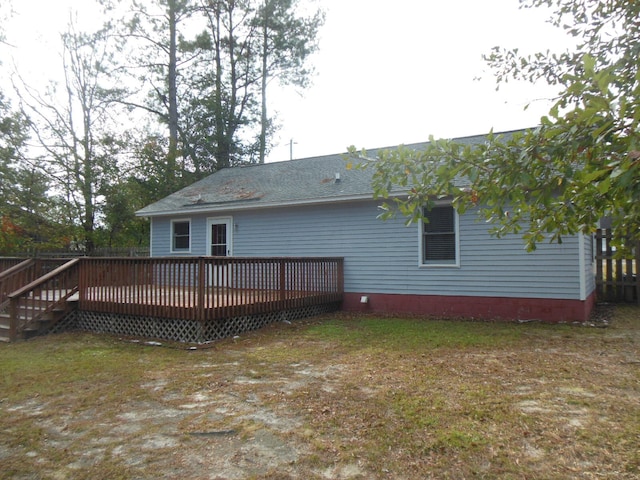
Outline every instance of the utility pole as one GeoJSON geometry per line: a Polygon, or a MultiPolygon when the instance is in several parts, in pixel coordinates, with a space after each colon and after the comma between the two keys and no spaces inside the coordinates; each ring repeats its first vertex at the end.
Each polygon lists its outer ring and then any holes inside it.
{"type": "Polygon", "coordinates": [[[290,139],[289,145],[290,147],[290,160],[294,159],[293,158],[293,145],[298,143],[296,142],[294,142],[293,139],[290,139]]]}

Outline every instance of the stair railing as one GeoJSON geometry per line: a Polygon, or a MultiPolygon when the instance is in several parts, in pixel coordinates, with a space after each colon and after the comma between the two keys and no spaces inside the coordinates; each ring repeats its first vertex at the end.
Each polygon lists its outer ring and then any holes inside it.
{"type": "Polygon", "coordinates": [[[12,293],[8,294],[10,319],[9,336],[10,341],[15,341],[27,329],[55,310],[66,310],[69,298],[78,292],[79,260],[76,258],[67,262],[12,293]]]}
{"type": "Polygon", "coordinates": [[[0,273],[0,312],[5,312],[9,304],[8,298],[9,294],[30,283],[61,265],[68,260],[56,259],[25,259],[0,273]]]}
{"type": "Polygon", "coordinates": [[[28,259],[23,257],[4,257],[0,256],[0,274],[21,263],[28,259]]]}
{"type": "Polygon", "coordinates": [[[31,271],[36,263],[33,259],[27,259],[19,263],[0,273],[0,312],[4,311],[8,305],[9,301],[8,298],[9,294],[33,280],[31,277],[30,269],[31,271]]]}

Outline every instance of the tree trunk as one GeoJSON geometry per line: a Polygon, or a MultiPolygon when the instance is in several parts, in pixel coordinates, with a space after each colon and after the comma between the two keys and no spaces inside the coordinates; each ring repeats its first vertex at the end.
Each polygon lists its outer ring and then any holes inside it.
{"type": "Polygon", "coordinates": [[[265,0],[264,5],[264,9],[262,45],[261,99],[262,103],[261,108],[261,121],[259,143],[259,163],[264,163],[266,154],[266,141],[268,124],[267,107],[267,100],[266,93],[267,89],[268,67],[268,23],[269,19],[268,4],[268,0],[265,0]]]}
{"type": "Polygon", "coordinates": [[[177,53],[176,30],[176,0],[168,0],[169,32],[170,39],[169,52],[168,78],[169,126],[169,145],[167,162],[168,172],[172,177],[167,180],[174,183],[177,172],[176,164],[178,155],[178,116],[177,93],[177,53]]]}
{"type": "Polygon", "coordinates": [[[223,72],[221,48],[222,50],[220,23],[220,19],[221,13],[218,5],[216,7],[215,13],[216,17],[216,27],[214,49],[215,47],[215,66],[216,70],[215,79],[216,90],[214,96],[215,105],[214,109],[216,132],[215,130],[216,148],[215,152],[216,164],[216,170],[229,166],[229,149],[225,130],[225,114],[224,116],[225,107],[222,94],[223,90],[222,78],[223,72]]]}

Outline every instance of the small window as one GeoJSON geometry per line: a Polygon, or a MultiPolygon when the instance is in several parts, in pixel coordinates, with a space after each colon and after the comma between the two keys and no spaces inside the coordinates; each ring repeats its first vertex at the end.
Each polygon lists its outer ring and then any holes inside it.
{"type": "Polygon", "coordinates": [[[190,251],[190,220],[181,220],[179,221],[172,221],[172,251],[190,251]]]}
{"type": "Polygon", "coordinates": [[[423,222],[422,229],[422,252],[421,256],[422,264],[429,265],[457,265],[457,231],[456,213],[452,206],[449,205],[445,206],[436,206],[429,210],[425,210],[424,214],[426,221],[423,222]]]}

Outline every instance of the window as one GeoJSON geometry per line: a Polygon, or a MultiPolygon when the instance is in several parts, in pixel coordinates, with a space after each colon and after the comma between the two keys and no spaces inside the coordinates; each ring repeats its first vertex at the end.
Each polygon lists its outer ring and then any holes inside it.
{"type": "Polygon", "coordinates": [[[190,220],[173,220],[172,223],[172,251],[190,251],[190,220]]]}
{"type": "Polygon", "coordinates": [[[457,222],[457,215],[453,207],[449,205],[434,206],[430,211],[425,210],[424,215],[427,220],[422,223],[421,248],[421,263],[425,265],[458,265],[457,222]]]}

